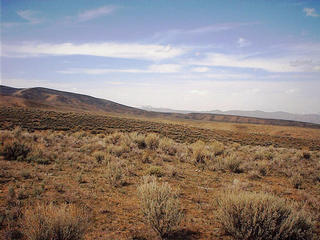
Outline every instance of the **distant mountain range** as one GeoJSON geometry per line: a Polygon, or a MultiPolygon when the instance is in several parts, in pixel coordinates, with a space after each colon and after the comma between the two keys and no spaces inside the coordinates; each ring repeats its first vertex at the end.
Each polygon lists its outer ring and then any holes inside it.
{"type": "Polygon", "coordinates": [[[250,117],[268,119],[276,119],[296,121],[307,122],[313,123],[320,124],[320,114],[295,114],[281,111],[273,112],[266,112],[257,110],[255,111],[232,110],[228,111],[215,110],[207,111],[197,111],[181,110],[177,110],[165,108],[154,108],[151,106],[142,106],[141,109],[148,111],[162,112],[171,113],[179,113],[183,114],[196,113],[200,113],[226,115],[227,115],[250,117]]]}
{"type": "Polygon", "coordinates": [[[320,125],[315,123],[320,123],[320,115],[299,115],[283,113],[265,113],[261,111],[248,112],[244,111],[229,111],[225,112],[219,111],[202,112],[180,111],[168,109],[145,107],[142,109],[131,107],[107,100],[80,94],[55,90],[51,89],[38,87],[34,88],[16,88],[0,85],[0,106],[5,107],[16,107],[33,108],[57,111],[70,111],[96,113],[114,113],[133,116],[152,118],[159,118],[185,120],[217,121],[222,122],[244,123],[277,125],[288,126],[294,126],[320,128],[320,125]],[[289,119],[291,120],[282,120],[278,118],[289,119]],[[293,120],[300,120],[298,121],[291,121],[293,120]]]}

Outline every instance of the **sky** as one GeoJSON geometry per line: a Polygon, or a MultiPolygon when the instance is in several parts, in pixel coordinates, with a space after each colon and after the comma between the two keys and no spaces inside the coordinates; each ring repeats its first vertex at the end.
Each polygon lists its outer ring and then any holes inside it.
{"type": "Polygon", "coordinates": [[[316,0],[254,0],[118,0],[114,1],[92,0],[1,0],[1,84],[18,88],[44,87],[85,94],[110,100],[130,106],[148,106],[199,111],[220,110],[246,110],[285,111],[293,113],[320,113],[320,1],[316,0]]]}

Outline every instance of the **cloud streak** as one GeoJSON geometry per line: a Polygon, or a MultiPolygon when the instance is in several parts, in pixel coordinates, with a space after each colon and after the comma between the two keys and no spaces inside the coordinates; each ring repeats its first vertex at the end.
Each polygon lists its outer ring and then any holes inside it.
{"type": "Polygon", "coordinates": [[[26,20],[31,24],[36,24],[40,22],[40,18],[39,20],[36,16],[36,12],[31,10],[19,10],[21,11],[17,11],[17,14],[22,18],[26,20]]]}
{"type": "Polygon", "coordinates": [[[97,18],[107,15],[111,14],[117,8],[114,6],[102,6],[102,7],[85,11],[80,13],[78,16],[78,20],[79,22],[83,22],[91,20],[97,18]]]}
{"type": "Polygon", "coordinates": [[[173,47],[169,45],[150,44],[128,43],[102,42],[104,43],[87,43],[83,44],[63,43],[59,44],[43,43],[38,44],[34,43],[25,43],[14,45],[3,45],[3,56],[12,57],[28,57],[51,56],[83,55],[116,58],[132,59],[155,60],[160,60],[173,58],[186,53],[187,50],[179,47],[173,47]]]}
{"type": "Polygon", "coordinates": [[[64,74],[80,74],[97,75],[101,75],[111,73],[177,73],[181,71],[182,67],[181,65],[175,64],[152,64],[154,65],[150,65],[147,69],[115,69],[95,68],[73,68],[65,70],[59,71],[57,72],[64,74]]]}
{"type": "Polygon", "coordinates": [[[42,20],[41,19],[37,17],[38,12],[36,11],[31,10],[27,9],[28,10],[20,10],[15,13],[21,18],[25,20],[27,22],[4,22],[3,21],[2,26],[7,27],[12,27],[19,26],[27,24],[32,25],[41,23],[42,20]]]}
{"type": "Polygon", "coordinates": [[[152,39],[158,41],[167,41],[180,37],[194,35],[206,34],[211,33],[215,33],[223,31],[226,31],[241,27],[259,24],[258,22],[231,22],[229,23],[224,23],[216,24],[190,29],[173,29],[163,32],[158,32],[153,35],[152,39]]]}
{"type": "Polygon", "coordinates": [[[300,72],[315,71],[313,62],[304,60],[298,61],[291,61],[296,58],[287,56],[275,58],[277,57],[259,57],[247,55],[228,54],[216,53],[208,53],[205,58],[196,61],[194,60],[189,61],[189,64],[196,65],[204,66],[225,67],[239,68],[258,69],[270,72],[300,72]]]}

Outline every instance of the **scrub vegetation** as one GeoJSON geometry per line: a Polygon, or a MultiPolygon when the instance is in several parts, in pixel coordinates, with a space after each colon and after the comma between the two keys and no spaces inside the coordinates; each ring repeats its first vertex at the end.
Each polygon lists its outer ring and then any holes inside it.
{"type": "Polygon", "coordinates": [[[164,135],[167,125],[163,123],[154,123],[161,128],[144,131],[122,131],[122,129],[111,129],[98,131],[81,129],[36,129],[2,126],[0,133],[0,235],[8,239],[64,239],[214,239],[316,239],[320,232],[320,151],[308,149],[308,143],[300,148],[296,147],[264,146],[257,144],[238,143],[232,140],[224,141],[202,137],[199,127],[199,139],[180,139],[172,136],[184,135],[178,130],[164,135]]]}

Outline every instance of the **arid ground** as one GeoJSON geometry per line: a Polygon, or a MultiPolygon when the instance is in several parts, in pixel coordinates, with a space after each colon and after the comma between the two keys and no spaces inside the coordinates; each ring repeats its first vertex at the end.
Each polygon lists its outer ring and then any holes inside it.
{"type": "Polygon", "coordinates": [[[0,235],[7,239],[27,239],[24,229],[26,222],[24,215],[26,211],[44,203],[59,205],[64,204],[72,204],[84,210],[88,220],[85,239],[156,239],[157,236],[146,220],[140,208],[140,197],[137,189],[143,182],[144,176],[155,176],[159,183],[167,182],[177,194],[184,215],[180,224],[166,237],[170,239],[233,239],[222,227],[219,218],[219,200],[230,191],[266,193],[286,201],[298,212],[301,208],[309,218],[313,228],[313,235],[316,239],[320,232],[320,129],[294,127],[197,121],[193,120],[187,121],[135,118],[108,115],[83,113],[46,111],[40,110],[2,107],[0,117],[0,143],[2,155],[0,159],[0,235]]]}

